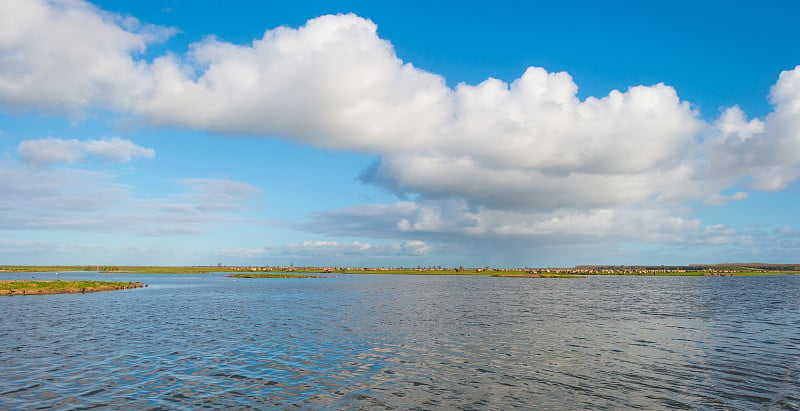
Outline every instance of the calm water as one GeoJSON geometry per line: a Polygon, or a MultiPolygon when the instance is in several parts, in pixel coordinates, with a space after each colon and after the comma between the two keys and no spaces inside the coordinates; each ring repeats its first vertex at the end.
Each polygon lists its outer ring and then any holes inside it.
{"type": "MultiPolygon", "coordinates": [[[[583,279],[533,279],[359,275],[322,279],[232,279],[217,275],[101,275],[94,273],[71,273],[60,278],[98,278],[147,282],[149,288],[92,294],[0,297],[0,409],[86,409],[100,407],[135,409],[501,409],[517,408],[558,409],[682,408],[691,409],[800,409],[800,276],[700,278],[650,277],[595,277],[583,279]]],[[[51,278],[53,274],[1,274],[0,278],[51,278]]]]}

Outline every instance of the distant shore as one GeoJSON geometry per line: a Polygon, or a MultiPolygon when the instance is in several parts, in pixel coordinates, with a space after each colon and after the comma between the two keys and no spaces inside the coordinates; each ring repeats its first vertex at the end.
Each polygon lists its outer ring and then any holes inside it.
{"type": "Polygon", "coordinates": [[[467,268],[462,266],[453,268],[433,267],[349,267],[327,266],[302,267],[296,266],[182,266],[0,266],[0,272],[59,272],[92,271],[111,274],[201,274],[220,273],[283,274],[395,274],[418,275],[463,275],[505,277],[534,277],[538,278],[577,277],[604,275],[660,276],[757,276],[787,274],[800,274],[800,264],[774,264],[749,263],[745,264],[725,264],[674,266],[630,266],[584,265],[566,268],[493,268],[488,266],[467,268]]]}

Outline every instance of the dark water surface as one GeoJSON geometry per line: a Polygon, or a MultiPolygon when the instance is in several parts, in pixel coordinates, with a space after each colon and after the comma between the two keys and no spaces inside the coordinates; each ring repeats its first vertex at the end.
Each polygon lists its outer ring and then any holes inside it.
{"type": "MultiPolygon", "coordinates": [[[[251,409],[659,409],[800,409],[800,276],[699,278],[657,277],[593,277],[582,279],[531,279],[478,277],[353,275],[322,279],[234,279],[216,275],[103,275],[95,273],[69,273],[59,278],[94,278],[148,282],[149,288],[88,294],[0,297],[0,409],[9,409],[251,409]]],[[[0,274],[0,278],[54,278],[54,274],[0,274]]]]}

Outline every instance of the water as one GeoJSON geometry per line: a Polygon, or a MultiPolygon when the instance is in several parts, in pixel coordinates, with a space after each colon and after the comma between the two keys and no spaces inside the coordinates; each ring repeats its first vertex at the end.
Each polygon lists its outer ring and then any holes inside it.
{"type": "MultiPolygon", "coordinates": [[[[800,276],[755,277],[593,277],[582,279],[534,279],[478,277],[353,275],[322,279],[233,279],[217,275],[103,275],[95,273],[62,273],[59,278],[98,278],[149,283],[149,288],[88,294],[0,297],[0,409],[257,409],[653,409],[800,409],[800,276]]],[[[54,274],[0,274],[0,278],[52,278],[54,274]]]]}

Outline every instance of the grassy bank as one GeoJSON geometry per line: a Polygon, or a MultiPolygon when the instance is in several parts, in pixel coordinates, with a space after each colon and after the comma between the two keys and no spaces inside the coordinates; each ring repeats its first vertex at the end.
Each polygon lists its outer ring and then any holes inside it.
{"type": "Polygon", "coordinates": [[[186,266],[182,267],[160,266],[122,266],[118,267],[104,267],[98,271],[105,273],[122,273],[145,274],[206,274],[218,272],[233,272],[240,271],[235,268],[227,267],[210,267],[186,266]]]}
{"type": "Polygon", "coordinates": [[[145,287],[147,285],[137,282],[120,282],[86,281],[82,280],[72,281],[62,281],[64,280],[48,281],[10,280],[11,281],[0,281],[0,295],[33,295],[48,294],[81,293],[107,291],[145,287]]]}

